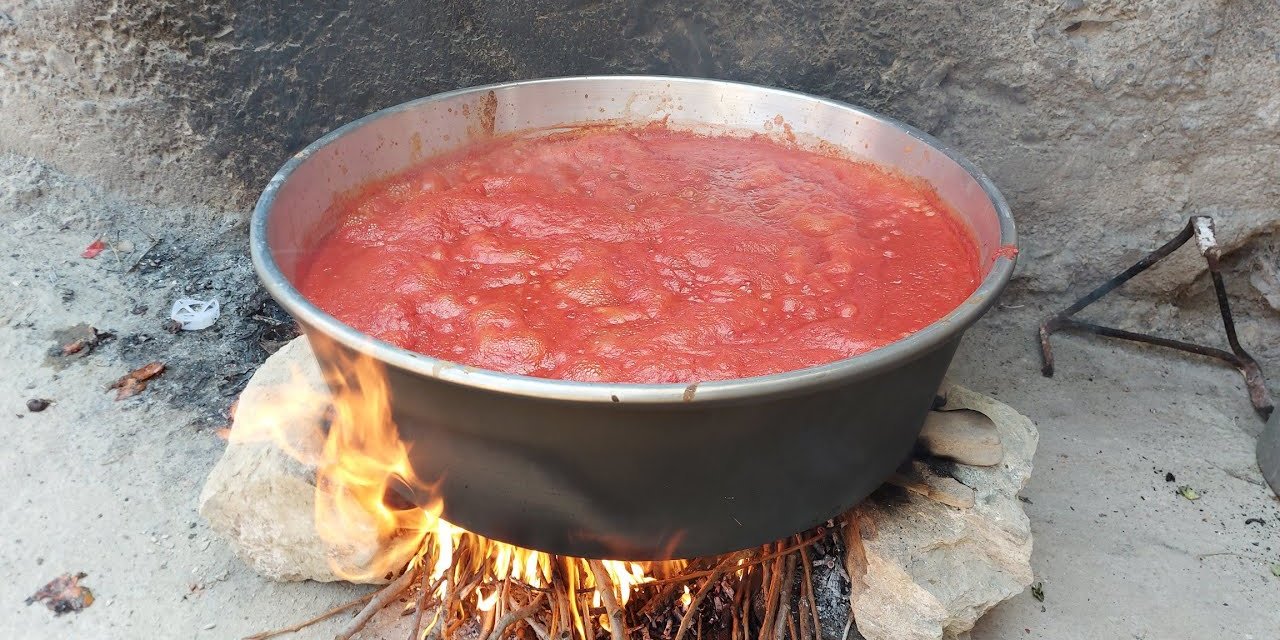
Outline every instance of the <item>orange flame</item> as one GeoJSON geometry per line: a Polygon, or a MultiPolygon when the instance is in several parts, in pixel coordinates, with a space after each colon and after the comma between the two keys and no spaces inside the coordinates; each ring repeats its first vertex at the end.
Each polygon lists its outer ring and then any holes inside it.
{"type": "MultiPolygon", "coordinates": [[[[442,520],[443,501],[437,497],[424,506],[397,508],[387,504],[384,498],[400,483],[415,489],[418,496],[433,496],[434,487],[416,476],[409,462],[409,447],[400,440],[390,412],[389,391],[381,364],[365,356],[350,357],[337,352],[324,354],[334,364],[327,387],[314,361],[306,354],[284,382],[250,386],[243,394],[230,436],[231,443],[270,441],[299,461],[316,468],[315,526],[328,549],[335,574],[350,581],[370,581],[397,574],[412,562],[419,562],[443,591],[458,549],[468,548],[470,562],[479,562],[485,581],[469,592],[470,604],[479,612],[502,606],[499,583],[509,578],[539,589],[551,583],[553,564],[563,561],[577,589],[596,590],[596,581],[587,560],[572,558],[557,559],[548,554],[490,540],[442,520]]],[[[687,564],[683,561],[649,563],[606,560],[601,563],[613,584],[618,603],[627,603],[636,585],[676,573],[687,564]]],[[[600,593],[592,596],[592,607],[600,607],[600,593]]],[[[581,619],[575,625],[581,633],[581,619]]]]}

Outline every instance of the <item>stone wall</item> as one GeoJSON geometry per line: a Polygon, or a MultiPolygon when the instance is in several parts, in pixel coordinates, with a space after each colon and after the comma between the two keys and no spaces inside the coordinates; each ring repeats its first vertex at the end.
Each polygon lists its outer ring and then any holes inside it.
{"type": "MultiPolygon", "coordinates": [[[[370,111],[429,93],[494,81],[570,74],[643,72],[728,78],[793,88],[856,103],[915,124],[968,153],[1004,189],[1020,225],[1024,254],[1019,283],[1025,291],[1063,292],[1162,242],[1196,212],[1213,213],[1228,248],[1274,243],[1280,210],[1280,8],[1271,0],[955,2],[951,0],[790,2],[556,1],[506,3],[457,0],[368,3],[209,0],[85,1],[0,2],[0,151],[30,156],[156,202],[245,211],[282,159],[331,128],[370,111]]],[[[1146,283],[1149,290],[1171,292],[1191,282],[1201,266],[1188,255],[1146,283]]]]}

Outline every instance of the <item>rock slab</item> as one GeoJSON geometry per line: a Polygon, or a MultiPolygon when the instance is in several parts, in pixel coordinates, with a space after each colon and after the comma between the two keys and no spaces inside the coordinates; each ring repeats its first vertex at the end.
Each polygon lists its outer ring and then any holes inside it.
{"type": "Polygon", "coordinates": [[[931,455],[949,459],[966,465],[989,466],[998,464],[1004,455],[997,428],[988,417],[979,412],[963,409],[946,411],[931,411],[927,416],[917,444],[920,449],[931,455]]]}
{"type": "Polygon", "coordinates": [[[1039,432],[1031,421],[1008,406],[957,385],[947,392],[945,410],[965,409],[982,413],[995,423],[1003,450],[1003,460],[996,466],[949,465],[949,475],[974,491],[973,507],[958,508],[894,487],[885,487],[845,516],[846,567],[851,581],[851,607],[858,632],[868,640],[938,640],[964,638],[983,614],[999,603],[1023,591],[1033,580],[1029,561],[1033,543],[1028,519],[1017,496],[1029,477],[1039,432]]]}
{"type": "Polygon", "coordinates": [[[904,468],[900,470],[888,479],[887,483],[907,490],[946,505],[962,509],[972,508],[975,503],[975,493],[973,489],[949,476],[936,473],[924,461],[914,460],[904,468]]]}
{"type": "Polygon", "coordinates": [[[237,403],[236,417],[227,448],[209,476],[199,500],[199,512],[247,565],[262,576],[281,581],[334,581],[342,579],[331,568],[329,551],[315,529],[315,467],[303,461],[316,458],[324,443],[320,426],[328,406],[328,394],[306,337],[295,339],[269,358],[254,374],[237,403]],[[272,416],[289,417],[285,439],[267,438],[261,422],[272,416]]]}

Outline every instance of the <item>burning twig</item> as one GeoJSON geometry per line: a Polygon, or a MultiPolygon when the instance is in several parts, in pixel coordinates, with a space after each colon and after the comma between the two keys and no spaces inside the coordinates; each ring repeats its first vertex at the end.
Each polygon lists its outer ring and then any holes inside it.
{"type": "Polygon", "coordinates": [[[622,610],[615,596],[613,582],[601,561],[592,559],[589,564],[596,580],[596,587],[601,596],[606,608],[609,620],[612,640],[626,640],[625,627],[622,610]]]}
{"type": "Polygon", "coordinates": [[[353,607],[372,599],[378,592],[374,591],[337,606],[308,620],[290,626],[245,637],[243,640],[268,640],[275,637],[296,632],[325,620],[353,607]]]}
{"type": "MultiPolygon", "coordinates": [[[[539,640],[551,640],[546,628],[535,620],[536,608],[534,613],[523,618],[526,623],[532,629],[539,640]]],[[[515,601],[512,599],[507,602],[512,609],[516,608],[515,601]]],[[[546,595],[540,592],[539,596],[546,595]]]]}
{"type": "MultiPolygon", "coordinates": [[[[446,615],[446,619],[453,614],[455,607],[464,614],[453,621],[448,621],[441,636],[446,640],[450,639],[456,630],[466,623],[465,613],[462,609],[462,602],[480,583],[482,576],[477,575],[460,589],[449,590],[449,583],[446,583],[446,597],[442,609],[446,615]]],[[[458,576],[457,582],[461,584],[461,577],[458,576]]]]}
{"type": "Polygon", "coordinates": [[[457,590],[451,588],[453,583],[448,578],[448,571],[442,576],[444,592],[432,622],[428,629],[433,629],[437,623],[442,626],[441,637],[447,637],[450,630],[448,626],[448,618],[451,614],[452,606],[455,600],[457,590]]]}
{"type": "Polygon", "coordinates": [[[709,575],[709,571],[715,567],[710,558],[692,560],[679,575],[666,579],[654,580],[642,583],[640,587],[647,587],[662,586],[661,590],[649,599],[637,613],[637,618],[645,618],[651,616],[674,600],[677,595],[677,585],[702,575],[709,575]]]}
{"type": "Polygon", "coordinates": [[[537,593],[529,603],[522,607],[518,608],[514,608],[508,612],[496,623],[492,632],[487,636],[487,640],[500,640],[509,626],[517,621],[529,618],[541,609],[544,600],[546,596],[544,593],[537,593]]]}
{"type": "Polygon", "coordinates": [[[744,627],[744,618],[740,614],[742,607],[742,603],[750,590],[750,568],[743,571],[738,587],[734,592],[733,600],[730,604],[731,622],[730,640],[738,640],[746,637],[746,631],[744,627]]]}
{"type": "Polygon", "coordinates": [[[415,564],[411,563],[409,568],[398,578],[376,593],[372,599],[359,613],[343,631],[336,636],[334,640],[349,640],[366,625],[374,615],[409,587],[420,570],[415,564]]]}
{"type": "Polygon", "coordinates": [[[780,585],[777,608],[774,614],[776,618],[772,636],[774,640],[783,640],[786,629],[786,624],[790,619],[790,603],[792,591],[794,586],[795,570],[795,555],[786,555],[786,565],[780,585]]]}
{"type": "MultiPolygon", "coordinates": [[[[796,551],[803,547],[809,547],[825,536],[825,531],[819,530],[816,534],[795,545],[767,554],[762,555],[747,564],[761,564],[796,551]]],[[[652,586],[683,582],[707,576],[714,572],[714,568],[707,570],[687,572],[680,575],[668,578],[661,578],[645,582],[642,586],[652,586]]]]}
{"type": "Polygon", "coordinates": [[[586,613],[582,617],[584,636],[587,640],[594,640],[595,636],[595,632],[592,620],[592,614],[590,608],[590,601],[589,597],[584,596],[581,603],[581,608],[586,613]]]}
{"type": "Polygon", "coordinates": [[[495,623],[501,613],[503,600],[500,598],[495,601],[493,606],[487,610],[483,611],[481,617],[481,626],[477,638],[486,638],[493,631],[495,623]]]}
{"type": "Polygon", "coordinates": [[[757,640],[770,640],[771,636],[769,634],[775,622],[777,594],[780,589],[782,566],[782,560],[780,556],[775,556],[772,566],[764,565],[762,569],[762,585],[767,584],[764,601],[765,605],[763,617],[757,640]]]}
{"type": "Polygon", "coordinates": [[[567,635],[571,637],[573,625],[570,609],[570,596],[565,569],[567,564],[564,558],[556,558],[557,562],[552,562],[552,593],[556,615],[554,619],[556,623],[551,632],[553,636],[560,637],[567,635]]]}
{"type": "MultiPolygon", "coordinates": [[[[801,561],[804,573],[804,580],[802,587],[807,598],[807,602],[812,618],[812,629],[813,637],[817,638],[820,634],[821,626],[819,614],[817,606],[810,558],[807,545],[800,548],[801,561]]],[[[804,618],[802,614],[802,635],[808,638],[809,634],[804,632],[804,618]]]]}
{"type": "Polygon", "coordinates": [[[417,597],[411,633],[408,637],[408,640],[418,640],[420,637],[421,626],[424,608],[426,604],[428,594],[436,589],[428,587],[429,572],[425,571],[418,571],[421,575],[420,588],[420,592],[417,597]]]}
{"type": "MultiPolygon", "coordinates": [[[[733,569],[738,568],[737,559],[743,556],[741,551],[727,557],[713,570],[697,593],[692,599],[685,613],[675,636],[675,640],[683,640],[701,604],[713,587],[717,585],[724,574],[733,569]]],[[[615,636],[614,640],[619,640],[615,636]]]]}

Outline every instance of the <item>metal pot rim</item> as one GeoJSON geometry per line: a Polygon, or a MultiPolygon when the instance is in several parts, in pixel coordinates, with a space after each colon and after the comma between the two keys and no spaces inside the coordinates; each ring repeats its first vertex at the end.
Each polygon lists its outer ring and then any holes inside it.
{"type": "Polygon", "coordinates": [[[300,322],[363,354],[421,376],[500,393],[551,400],[611,404],[675,405],[788,395],[869,376],[922,355],[957,337],[991,307],[1013,273],[1016,257],[1000,254],[975,292],[944,317],[901,340],[855,356],[822,365],[763,376],[683,384],[648,384],[569,381],[518,375],[463,365],[406,350],[358,331],[320,309],[304,297],[285,276],[271,254],[267,236],[267,220],[280,188],[310,156],[352,131],[386,117],[429,103],[459,96],[510,87],[536,84],[626,80],[678,83],[739,85],[818,102],[890,125],[938,151],[965,170],[977,182],[991,202],[998,218],[1001,246],[1016,246],[1016,230],[1010,209],[993,182],[983,172],[949,146],[914,127],[850,104],[793,91],[731,81],[647,75],[598,75],[539,79],[492,84],[435,94],[377,111],[333,130],[291,157],[267,184],[254,209],[250,226],[251,256],[260,279],[267,291],[300,322]]]}

